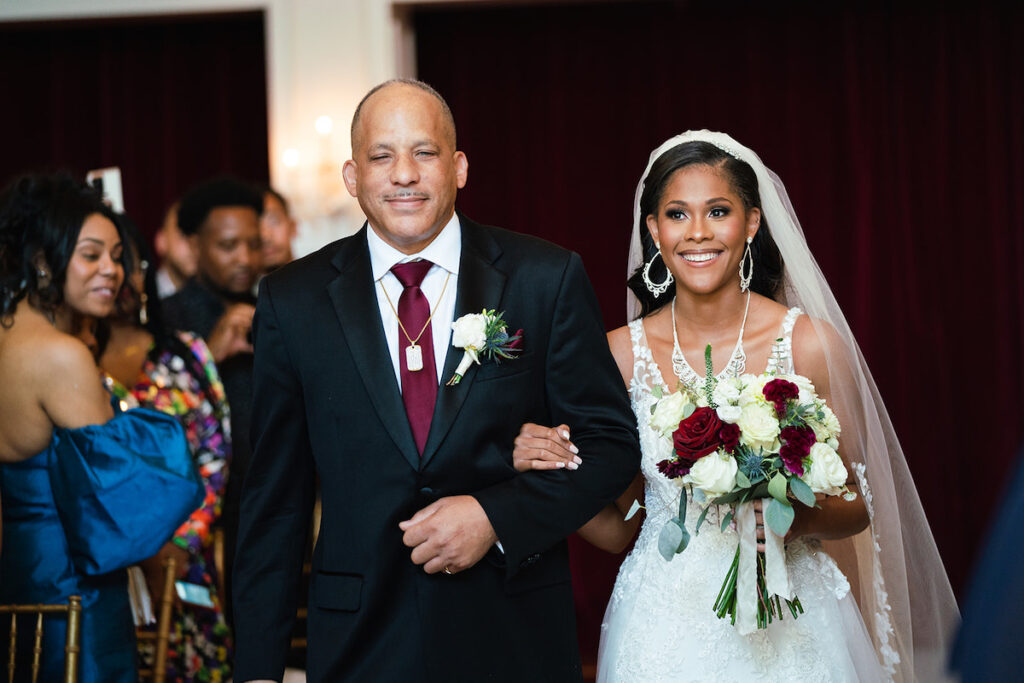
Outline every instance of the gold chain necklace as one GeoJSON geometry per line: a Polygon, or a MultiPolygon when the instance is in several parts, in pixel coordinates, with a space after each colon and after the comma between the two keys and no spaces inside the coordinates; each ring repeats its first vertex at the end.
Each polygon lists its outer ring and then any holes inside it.
{"type": "Polygon", "coordinates": [[[413,339],[404,326],[388,293],[382,279],[379,284],[398,322],[399,328],[410,344],[405,348],[408,371],[415,372],[422,370],[424,366],[421,347],[417,343],[429,325],[443,297],[452,274],[448,272],[445,282],[439,297],[418,335],[413,339]]]}

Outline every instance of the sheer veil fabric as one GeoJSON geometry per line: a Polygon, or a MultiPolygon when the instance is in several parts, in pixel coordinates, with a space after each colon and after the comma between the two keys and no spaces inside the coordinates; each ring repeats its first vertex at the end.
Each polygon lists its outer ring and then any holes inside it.
{"type": "MultiPolygon", "coordinates": [[[[950,644],[960,619],[957,605],[903,453],[879,392],[844,316],[808,245],[782,182],[750,149],[723,133],[701,130],[674,136],[653,151],[636,191],[627,278],[652,254],[644,254],[640,231],[646,228],[640,212],[640,199],[645,181],[655,160],[672,147],[691,141],[708,142],[751,165],[757,176],[764,219],[785,263],[782,304],[788,307],[799,306],[810,318],[827,354],[833,407],[842,420],[841,451],[850,464],[871,518],[870,527],[855,537],[823,544],[848,578],[875,647],[879,663],[896,681],[937,681],[947,679],[946,666],[950,644]]],[[[639,302],[627,288],[627,316],[631,321],[640,315],[639,302]]]]}

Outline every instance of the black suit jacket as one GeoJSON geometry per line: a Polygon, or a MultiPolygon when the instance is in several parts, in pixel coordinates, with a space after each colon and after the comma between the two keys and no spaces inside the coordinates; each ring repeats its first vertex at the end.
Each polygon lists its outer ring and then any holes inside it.
{"type": "MultiPolygon", "coordinates": [[[[535,238],[476,224],[461,216],[462,248],[455,317],[487,308],[502,311],[511,329],[524,329],[524,352],[515,360],[472,366],[458,386],[440,386],[427,444],[420,458],[408,425],[379,314],[364,229],[270,275],[262,282],[255,322],[256,359],[252,441],[255,453],[245,486],[235,572],[236,680],[281,677],[292,621],[316,473],[322,485],[322,522],[313,560],[308,619],[308,673],[311,681],[561,681],[581,679],[566,538],[624,490],[639,468],[639,450],[635,418],[606,341],[597,303],[578,256],[535,238]],[[470,493],[480,501],[504,548],[457,575],[428,575],[412,562],[397,524],[440,497],[470,493]],[[578,470],[517,475],[512,464],[513,441],[522,423],[569,424],[583,462],[578,470]]],[[[452,375],[463,351],[449,348],[442,378],[452,375]]]]}

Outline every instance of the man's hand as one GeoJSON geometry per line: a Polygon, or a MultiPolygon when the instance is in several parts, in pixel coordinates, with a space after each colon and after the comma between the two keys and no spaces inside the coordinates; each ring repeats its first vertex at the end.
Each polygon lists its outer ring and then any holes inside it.
{"type": "Polygon", "coordinates": [[[242,352],[252,352],[251,335],[252,323],[255,309],[251,304],[239,303],[229,307],[215,325],[206,341],[215,362],[220,363],[227,358],[242,352]]]}
{"type": "Polygon", "coordinates": [[[485,512],[473,496],[463,495],[442,498],[417,512],[411,519],[402,522],[398,525],[404,531],[403,542],[412,549],[411,557],[413,562],[424,567],[427,574],[434,574],[447,569],[450,574],[470,568],[478,562],[498,539],[485,512]]]}

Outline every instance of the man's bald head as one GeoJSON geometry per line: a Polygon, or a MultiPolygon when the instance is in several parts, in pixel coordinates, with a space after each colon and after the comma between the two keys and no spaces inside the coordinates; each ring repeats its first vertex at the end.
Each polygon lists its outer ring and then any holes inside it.
{"type": "Polygon", "coordinates": [[[362,99],[357,106],[352,120],[350,132],[353,152],[358,148],[359,126],[364,106],[373,96],[383,90],[392,88],[409,87],[415,88],[428,94],[437,100],[441,108],[444,124],[446,129],[447,141],[450,145],[452,150],[456,150],[456,128],[452,113],[446,101],[435,89],[426,83],[413,79],[398,78],[386,81],[372,88],[362,99]]]}

